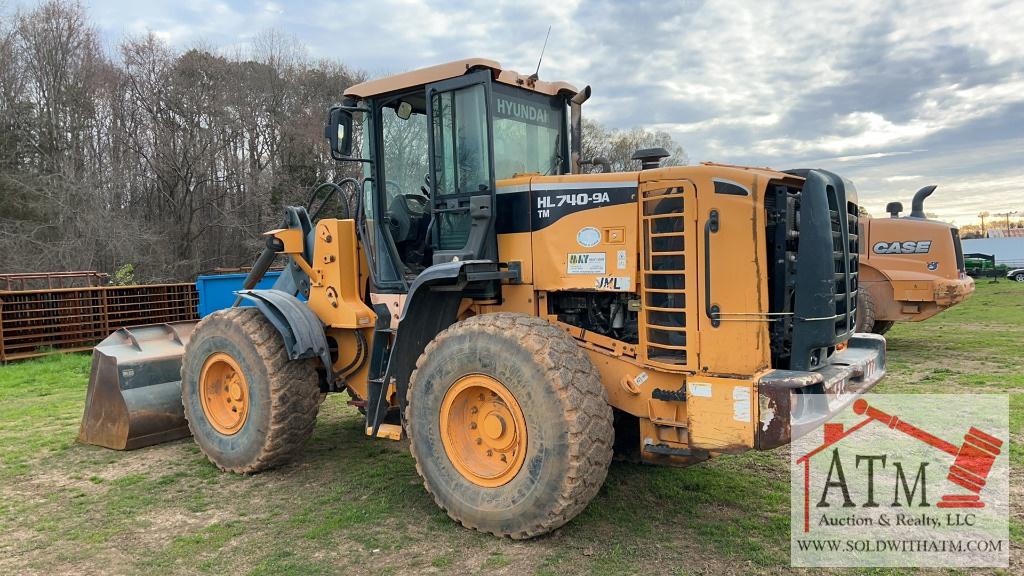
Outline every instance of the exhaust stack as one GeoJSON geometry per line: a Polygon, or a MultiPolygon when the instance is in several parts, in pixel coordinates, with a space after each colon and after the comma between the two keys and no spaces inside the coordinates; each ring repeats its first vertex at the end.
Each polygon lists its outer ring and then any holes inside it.
{"type": "Polygon", "coordinates": [[[934,185],[930,185],[922,188],[917,192],[915,194],[912,201],[912,210],[909,217],[926,218],[926,216],[923,207],[924,200],[930,196],[938,186],[934,185]]]}
{"type": "Polygon", "coordinates": [[[581,156],[582,148],[581,144],[582,140],[582,124],[581,107],[590,97],[592,92],[591,88],[588,84],[581,91],[571,98],[570,103],[570,130],[571,128],[570,140],[572,148],[571,153],[571,167],[572,173],[577,174],[581,173],[583,160],[581,156]]]}

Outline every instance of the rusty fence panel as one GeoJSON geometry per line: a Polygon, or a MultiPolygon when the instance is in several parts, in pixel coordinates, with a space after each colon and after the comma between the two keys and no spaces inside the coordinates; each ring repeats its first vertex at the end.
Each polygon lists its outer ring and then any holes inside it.
{"type": "Polygon", "coordinates": [[[62,288],[103,286],[107,281],[110,275],[91,270],[86,271],[49,272],[35,273],[6,273],[0,274],[0,291],[13,291],[36,290],[62,288]]]}
{"type": "Polygon", "coordinates": [[[198,295],[194,284],[163,284],[131,286],[102,286],[45,290],[11,291],[0,291],[0,362],[36,357],[56,352],[81,351],[87,350],[118,328],[179,321],[197,320],[198,295]]]}

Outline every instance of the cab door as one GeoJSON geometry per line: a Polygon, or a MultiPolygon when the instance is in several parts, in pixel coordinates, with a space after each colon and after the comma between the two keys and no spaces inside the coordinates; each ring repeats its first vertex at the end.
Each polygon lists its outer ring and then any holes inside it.
{"type": "Polygon", "coordinates": [[[494,229],[495,179],[491,101],[491,79],[489,71],[480,71],[427,86],[427,108],[430,121],[430,159],[433,213],[432,235],[434,264],[458,260],[497,259],[497,249],[494,229]]]}

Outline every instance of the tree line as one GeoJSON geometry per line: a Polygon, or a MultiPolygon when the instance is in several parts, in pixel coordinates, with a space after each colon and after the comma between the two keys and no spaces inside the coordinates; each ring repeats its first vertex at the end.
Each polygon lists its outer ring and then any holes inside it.
{"type": "MultiPolygon", "coordinates": [[[[111,55],[103,49],[99,35],[82,5],[64,0],[50,0],[30,10],[13,13],[0,20],[0,273],[75,270],[114,271],[129,263],[138,281],[187,281],[215,267],[248,265],[261,244],[261,233],[280,224],[283,205],[305,203],[307,191],[318,182],[340,179],[356,167],[331,161],[321,134],[326,110],[348,86],[365,79],[365,74],[336,61],[308,58],[301,43],[273,30],[258,34],[247,52],[228,55],[209,47],[175,51],[153,34],[123,39],[111,55]]],[[[635,167],[628,157],[637,147],[664,146],[674,154],[670,162],[685,163],[685,154],[668,134],[642,130],[614,131],[588,120],[584,138],[584,153],[607,158],[615,169],[635,167]]]]}

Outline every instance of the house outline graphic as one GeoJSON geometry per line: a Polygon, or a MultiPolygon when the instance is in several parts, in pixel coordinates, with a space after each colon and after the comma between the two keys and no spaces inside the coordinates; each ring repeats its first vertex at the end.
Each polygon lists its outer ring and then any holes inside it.
{"type": "Polygon", "coordinates": [[[865,419],[845,430],[842,423],[825,423],[823,427],[823,444],[797,459],[796,464],[803,464],[804,533],[809,532],[810,514],[810,461],[816,455],[852,435],[870,423],[877,422],[885,425],[890,429],[899,431],[954,457],[954,461],[949,470],[947,480],[968,490],[974,494],[947,494],[935,505],[940,508],[981,508],[986,505],[979,496],[993,465],[1000,452],[1004,442],[971,426],[964,438],[964,443],[958,447],[921,429],[869,405],[865,399],[861,398],[853,403],[853,412],[866,415],[865,419]]]}

